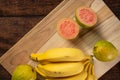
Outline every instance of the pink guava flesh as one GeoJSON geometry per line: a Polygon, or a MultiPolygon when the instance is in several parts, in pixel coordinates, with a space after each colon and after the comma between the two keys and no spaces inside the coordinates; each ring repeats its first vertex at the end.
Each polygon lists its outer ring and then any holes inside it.
{"type": "Polygon", "coordinates": [[[86,23],[91,24],[96,20],[94,16],[94,12],[93,14],[90,10],[84,8],[79,11],[79,15],[80,19],[86,23]]]}
{"type": "Polygon", "coordinates": [[[66,39],[73,39],[78,35],[79,31],[79,27],[76,22],[73,21],[69,19],[63,19],[65,20],[61,20],[58,26],[58,31],[61,36],[66,39]]]}
{"type": "Polygon", "coordinates": [[[87,7],[81,7],[77,9],[76,14],[76,19],[78,23],[79,24],[84,27],[88,27],[86,28],[91,27],[95,25],[97,21],[97,17],[94,11],[91,9],[87,7]]]}

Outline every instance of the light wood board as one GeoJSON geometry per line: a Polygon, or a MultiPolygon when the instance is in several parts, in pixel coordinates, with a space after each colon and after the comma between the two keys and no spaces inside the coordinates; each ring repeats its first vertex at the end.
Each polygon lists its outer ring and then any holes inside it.
{"type": "MultiPolygon", "coordinates": [[[[117,48],[120,51],[120,41],[119,43],[120,37],[120,22],[117,18],[102,0],[65,0],[60,4],[50,13],[41,21],[31,30],[19,41],[9,50],[0,58],[0,62],[3,67],[10,73],[12,74],[13,71],[17,65],[22,64],[30,64],[34,66],[34,62],[30,60],[29,56],[31,53],[35,53],[44,52],[44,51],[52,48],[61,47],[71,47],[78,48],[82,50],[87,54],[92,54],[92,51],[94,43],[99,40],[104,39],[109,41],[113,43],[117,48]],[[83,29],[80,34],[79,38],[75,39],[77,40],[69,41],[64,39],[59,36],[56,31],[56,25],[59,20],[63,18],[70,18],[74,19],[74,13],[77,8],[81,6],[87,6],[93,9],[97,14],[98,18],[98,22],[96,26],[92,29],[91,30],[83,29]]],[[[109,70],[116,64],[120,61],[120,52],[119,54],[118,58],[111,62],[101,62],[95,59],[94,58],[95,66],[95,72],[98,78],[100,78],[103,74],[109,70]]]]}

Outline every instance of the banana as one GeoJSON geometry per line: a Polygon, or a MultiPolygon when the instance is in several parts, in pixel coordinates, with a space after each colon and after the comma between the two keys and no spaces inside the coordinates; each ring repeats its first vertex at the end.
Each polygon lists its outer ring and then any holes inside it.
{"type": "Polygon", "coordinates": [[[90,74],[88,75],[86,80],[94,80],[93,75],[90,74]]]}
{"type": "Polygon", "coordinates": [[[94,75],[88,74],[90,75],[88,75],[86,80],[97,80],[96,76],[94,75]]]}
{"type": "Polygon", "coordinates": [[[81,61],[85,59],[86,57],[84,53],[79,49],[73,48],[52,48],[54,49],[50,49],[46,51],[42,54],[36,54],[32,53],[30,56],[33,60],[40,61],[44,61],[55,62],[59,62],[64,61],[62,62],[67,61],[81,61]]]}
{"type": "Polygon", "coordinates": [[[94,80],[97,80],[97,76],[96,78],[94,71],[94,66],[95,65],[91,64],[91,72],[93,76],[94,80]]]}
{"type": "Polygon", "coordinates": [[[48,78],[45,80],[97,80],[97,79],[94,72],[94,62],[92,57],[94,56],[86,55],[79,49],[73,48],[53,48],[48,50],[43,53],[37,53],[39,54],[32,53],[30,56],[31,59],[39,62],[40,64],[37,65],[37,67],[35,67],[36,72],[37,72],[45,78],[48,78]]]}
{"type": "MultiPolygon", "coordinates": [[[[83,62],[84,66],[89,63],[91,61],[87,60],[83,62]]],[[[86,67],[84,67],[84,68],[85,68],[86,67]]]]}
{"type": "Polygon", "coordinates": [[[68,77],[60,78],[52,78],[50,79],[51,78],[45,80],[85,80],[87,76],[87,72],[83,71],[82,72],[76,75],[68,77]]]}
{"type": "Polygon", "coordinates": [[[86,80],[97,80],[96,76],[94,75],[94,71],[93,67],[94,67],[92,62],[91,64],[91,60],[86,66],[85,70],[88,72],[86,80]]]}
{"type": "Polygon", "coordinates": [[[87,76],[86,80],[94,80],[92,73],[91,75],[90,64],[88,64],[87,71],[87,76]]]}
{"type": "Polygon", "coordinates": [[[74,75],[78,74],[83,71],[84,67],[83,63],[79,62],[74,62],[72,63],[51,63],[43,65],[40,64],[37,66],[39,71],[45,75],[49,77],[65,77],[74,75]]]}
{"type": "Polygon", "coordinates": [[[88,74],[92,74],[92,65],[90,64],[89,63],[88,74]]]}
{"type": "Polygon", "coordinates": [[[90,65],[89,62],[85,65],[84,69],[87,73],[88,72],[89,66],[90,65]]]}
{"type": "Polygon", "coordinates": [[[38,68],[39,67],[35,67],[35,71],[41,75],[41,76],[46,77],[48,77],[46,75],[41,72],[38,68]]]}
{"type": "Polygon", "coordinates": [[[92,75],[95,75],[94,70],[94,65],[92,63],[92,75]]]}
{"type": "Polygon", "coordinates": [[[32,53],[30,56],[31,59],[36,61],[40,61],[38,60],[42,57],[43,53],[32,53]]]}
{"type": "Polygon", "coordinates": [[[93,79],[96,80],[98,80],[96,76],[94,75],[93,74],[93,79]]]}

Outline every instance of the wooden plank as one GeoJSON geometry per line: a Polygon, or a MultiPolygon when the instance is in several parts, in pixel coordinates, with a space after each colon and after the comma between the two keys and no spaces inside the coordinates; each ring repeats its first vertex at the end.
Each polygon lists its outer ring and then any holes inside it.
{"type": "Polygon", "coordinates": [[[60,11],[58,10],[62,8],[60,7],[62,7],[70,0],[66,0],[64,1],[59,5],[55,8],[57,9],[55,9],[39,23],[31,30],[19,41],[9,50],[0,58],[0,62],[5,69],[10,73],[12,73],[13,69],[19,64],[24,64],[28,62],[29,61],[29,57],[28,57],[31,52],[37,52],[37,51],[50,37],[54,34],[55,30],[46,25],[51,22],[51,18],[49,17],[53,16],[56,11],[60,11]],[[47,31],[48,33],[45,32],[45,30],[53,30],[50,32],[51,31],[47,31]],[[21,58],[25,57],[24,58],[24,59],[21,58]],[[51,33],[52,32],[54,33],[51,33]],[[47,37],[44,37],[45,36],[47,37]],[[40,45],[37,45],[38,44],[40,45]],[[36,47],[33,47],[34,46],[36,47]],[[14,60],[11,60],[12,59],[14,60]]]}
{"type": "MultiPolygon", "coordinates": [[[[105,39],[110,41],[118,48],[120,48],[119,45],[120,45],[118,41],[120,36],[118,33],[120,32],[120,29],[118,29],[120,25],[120,22],[109,9],[104,3],[102,0],[88,0],[87,2],[84,0],[65,0],[45,18],[28,33],[13,47],[1,58],[0,59],[1,64],[11,73],[12,73],[13,69],[19,64],[25,64],[27,63],[32,65],[34,64],[29,58],[29,54],[33,52],[42,52],[48,49],[56,47],[74,47],[82,49],[85,53],[90,54],[92,54],[92,47],[94,43],[95,42],[100,39],[105,39]],[[86,30],[82,32],[79,38],[73,41],[68,41],[61,38],[56,32],[56,24],[58,20],[65,17],[74,18],[74,14],[75,10],[80,6],[88,6],[95,10],[98,16],[98,22],[96,26],[91,30],[86,30]],[[114,31],[116,32],[111,36],[111,32],[114,31]],[[117,34],[119,35],[115,35],[115,34],[117,34]],[[95,7],[98,6],[97,8],[95,7]],[[23,58],[24,56],[24,60],[23,58]],[[61,44],[58,44],[59,43],[61,44]]],[[[119,61],[120,61],[119,56],[116,60],[110,63],[102,63],[100,62],[95,59],[95,61],[96,73],[98,78],[102,75],[107,71],[119,61]],[[98,66],[101,65],[101,67],[98,66]]]]}
{"type": "Polygon", "coordinates": [[[43,20],[43,16],[38,16],[40,17],[35,16],[37,17],[0,17],[0,58],[2,55],[3,54],[8,50],[18,41],[30,30],[36,25],[34,24],[37,24],[42,18],[43,20]]]}
{"type": "Polygon", "coordinates": [[[63,1],[61,0],[10,0],[4,1],[6,0],[0,0],[0,16],[34,16],[43,15],[47,15],[48,13],[49,12],[61,2],[63,1]]]}
{"type": "Polygon", "coordinates": [[[103,0],[113,12],[120,20],[120,4],[119,6],[120,0],[103,0]],[[117,3],[114,3],[115,2],[117,3]],[[110,4],[112,5],[109,5],[110,4]],[[116,6],[117,6],[117,7],[116,8],[116,6]]]}

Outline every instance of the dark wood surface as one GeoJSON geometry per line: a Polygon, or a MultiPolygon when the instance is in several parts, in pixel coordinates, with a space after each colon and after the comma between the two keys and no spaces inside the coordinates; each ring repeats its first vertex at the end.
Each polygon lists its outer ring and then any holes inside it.
{"type": "MultiPolygon", "coordinates": [[[[41,20],[53,9],[63,0],[0,0],[0,56],[1,56],[23,37],[27,32],[31,29],[41,20]]],[[[110,70],[99,79],[100,80],[120,80],[120,62],[116,65],[110,70]]],[[[104,0],[104,1],[113,12],[118,18],[119,20],[120,18],[120,0],[104,0]]],[[[0,65],[0,80],[9,80],[11,79],[11,75],[0,65]]]]}

